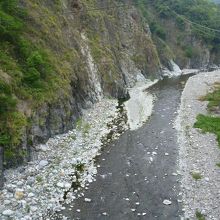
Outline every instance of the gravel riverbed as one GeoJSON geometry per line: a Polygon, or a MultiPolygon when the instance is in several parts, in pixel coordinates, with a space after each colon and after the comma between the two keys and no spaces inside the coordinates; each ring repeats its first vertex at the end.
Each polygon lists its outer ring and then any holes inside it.
{"type": "Polygon", "coordinates": [[[5,172],[6,182],[2,191],[0,191],[0,220],[12,219],[16,220],[41,219],[51,219],[49,214],[65,209],[65,203],[69,203],[76,198],[83,196],[83,193],[76,191],[80,188],[88,189],[89,184],[95,181],[95,176],[97,172],[97,166],[94,159],[100,154],[100,151],[104,143],[117,138],[127,127],[124,120],[120,120],[121,114],[120,109],[116,108],[119,101],[112,99],[104,99],[97,103],[90,109],[85,111],[81,120],[77,121],[77,128],[70,131],[66,134],[56,136],[48,140],[46,144],[37,146],[36,149],[35,159],[27,164],[16,169],[10,169],[5,172]],[[106,138],[110,131],[111,133],[110,139],[106,138]],[[120,132],[116,131],[120,126],[120,132]],[[114,124],[115,121],[120,124],[114,124]]]}
{"type": "Polygon", "coordinates": [[[185,212],[185,219],[189,219],[191,220],[196,219],[195,215],[197,211],[204,215],[206,220],[219,220],[220,212],[220,208],[219,204],[220,198],[220,169],[216,165],[220,160],[220,150],[219,150],[215,135],[211,134],[202,134],[200,130],[192,127],[196,121],[196,116],[201,113],[203,114],[207,114],[207,102],[199,101],[200,97],[205,95],[213,89],[213,84],[216,82],[220,82],[220,71],[216,71],[212,72],[201,73],[190,78],[187,82],[184,90],[182,94],[180,110],[176,123],[180,148],[179,159],[180,170],[182,175],[181,185],[182,184],[183,207],[185,212]],[[193,172],[202,176],[201,180],[195,180],[192,176],[193,172]]]}

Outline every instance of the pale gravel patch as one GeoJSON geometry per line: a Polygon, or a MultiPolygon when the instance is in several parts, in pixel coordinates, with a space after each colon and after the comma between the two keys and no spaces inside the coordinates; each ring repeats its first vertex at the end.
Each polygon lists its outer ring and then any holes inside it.
{"type": "Polygon", "coordinates": [[[141,127],[147,120],[151,115],[153,110],[153,105],[154,99],[153,95],[146,90],[158,82],[158,80],[151,81],[149,80],[143,80],[145,81],[141,81],[137,82],[135,86],[129,90],[130,99],[129,100],[125,102],[125,108],[127,113],[128,123],[131,130],[135,130],[141,127]]]}
{"type": "Polygon", "coordinates": [[[220,151],[216,140],[216,136],[212,134],[202,134],[199,129],[192,128],[196,120],[196,116],[199,114],[207,114],[207,102],[198,101],[198,98],[205,95],[213,89],[213,84],[216,82],[220,82],[220,71],[214,71],[216,72],[205,73],[201,73],[190,78],[186,84],[181,100],[181,104],[178,117],[176,121],[176,127],[178,131],[178,140],[180,148],[179,161],[180,171],[182,175],[181,186],[182,184],[183,204],[183,208],[185,212],[185,216],[184,219],[190,219],[191,220],[196,219],[195,214],[197,210],[204,214],[207,220],[219,220],[220,212],[220,208],[219,204],[220,198],[220,170],[216,165],[220,160],[220,151]],[[202,176],[202,180],[195,181],[190,174],[192,171],[200,172],[202,176]]]}

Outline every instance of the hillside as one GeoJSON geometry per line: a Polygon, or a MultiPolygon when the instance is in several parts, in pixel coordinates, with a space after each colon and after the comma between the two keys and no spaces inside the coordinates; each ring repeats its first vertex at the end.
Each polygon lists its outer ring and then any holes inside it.
{"type": "Polygon", "coordinates": [[[217,64],[219,63],[220,39],[220,31],[219,33],[220,25],[220,9],[215,5],[209,1],[204,0],[198,1],[194,1],[190,0],[186,1],[178,1],[168,0],[162,1],[158,0],[154,1],[148,0],[139,0],[138,2],[142,4],[139,7],[150,26],[150,28],[153,34],[153,40],[157,48],[161,61],[165,66],[170,57],[174,59],[181,68],[202,68],[206,69],[211,63],[217,64]]]}
{"type": "Polygon", "coordinates": [[[220,0],[214,0],[215,3],[220,4],[220,0]]]}
{"type": "Polygon", "coordinates": [[[211,65],[219,65],[220,49],[220,34],[203,28],[197,25],[193,25],[183,19],[186,17],[192,21],[214,29],[220,29],[220,9],[213,4],[206,0],[194,1],[175,1],[170,0],[162,1],[141,0],[131,1],[112,1],[80,0],[57,1],[47,0],[1,0],[0,4],[1,28],[0,65],[0,144],[4,149],[5,163],[7,167],[29,160],[34,146],[39,143],[45,142],[50,137],[67,131],[72,128],[81,115],[82,109],[87,108],[104,96],[108,97],[123,98],[127,97],[127,87],[133,86],[138,75],[142,74],[147,78],[152,79],[161,77],[163,67],[172,70],[171,60],[175,61],[181,68],[207,68],[211,65]],[[174,16],[173,12],[185,17],[174,16]]]}

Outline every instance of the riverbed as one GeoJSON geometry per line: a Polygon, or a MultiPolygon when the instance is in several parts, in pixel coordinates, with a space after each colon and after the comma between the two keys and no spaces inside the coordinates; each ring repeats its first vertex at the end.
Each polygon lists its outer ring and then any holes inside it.
{"type": "Polygon", "coordinates": [[[177,133],[174,127],[174,124],[180,102],[181,93],[185,82],[188,76],[183,76],[171,79],[165,79],[150,88],[150,93],[157,98],[154,104],[153,113],[146,123],[139,129],[126,131],[121,137],[105,147],[97,162],[99,168],[95,182],[91,183],[87,190],[83,191],[83,196],[64,208],[66,209],[60,213],[55,219],[62,219],[64,216],[70,219],[94,220],[105,219],[117,220],[154,219],[166,219],[173,220],[180,219],[182,212],[182,202],[180,193],[180,178],[178,168],[178,154],[177,133]]]}

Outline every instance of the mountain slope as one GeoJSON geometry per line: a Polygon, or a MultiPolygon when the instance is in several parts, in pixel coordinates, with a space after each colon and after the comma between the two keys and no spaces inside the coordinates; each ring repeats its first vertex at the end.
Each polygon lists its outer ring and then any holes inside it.
{"type": "Polygon", "coordinates": [[[5,104],[1,107],[0,141],[5,150],[5,159],[11,166],[10,162],[20,162],[22,158],[29,158],[32,145],[46,141],[49,137],[66,131],[71,128],[76,120],[80,117],[82,108],[87,108],[100,99],[104,95],[118,98],[127,96],[125,88],[133,84],[137,75],[142,73],[147,77],[158,77],[160,70],[160,63],[156,49],[150,37],[150,33],[145,29],[135,8],[117,9],[116,2],[99,3],[95,1],[65,1],[44,1],[22,1],[21,7],[13,0],[8,1],[2,1],[1,10],[5,18],[5,26],[1,27],[7,31],[1,38],[2,45],[1,52],[1,94],[0,101],[5,104]],[[94,8],[101,8],[109,6],[110,10],[90,10],[94,8]],[[16,32],[11,30],[16,25],[16,32]]]}
{"type": "Polygon", "coordinates": [[[153,33],[153,39],[157,47],[161,60],[166,64],[171,55],[182,68],[206,68],[210,65],[215,64],[219,64],[220,53],[220,8],[208,0],[203,0],[197,1],[189,0],[185,1],[181,0],[178,1],[168,0],[163,1],[159,0],[154,1],[150,0],[140,0],[136,2],[141,3],[140,9],[150,26],[151,30],[153,33]]]}
{"type": "Polygon", "coordinates": [[[29,159],[34,145],[44,142],[50,137],[68,131],[80,117],[82,109],[89,107],[103,96],[111,96],[117,98],[122,98],[127,96],[126,88],[133,85],[139,75],[143,75],[148,78],[160,78],[162,66],[172,70],[171,60],[175,60],[182,68],[200,67],[205,68],[213,64],[219,64],[220,56],[219,38],[211,32],[206,36],[197,28],[184,21],[175,17],[170,10],[185,16],[194,21],[213,28],[218,29],[220,24],[212,21],[219,19],[219,9],[208,1],[199,0],[199,7],[192,7],[193,0],[183,1],[160,1],[142,0],[130,1],[68,0],[64,1],[58,0],[0,0],[0,15],[2,21],[0,25],[0,38],[1,42],[0,53],[0,144],[4,149],[6,166],[10,166],[29,159]],[[200,20],[194,16],[199,13],[204,19],[200,20]],[[169,10],[168,5],[173,5],[169,10]]]}

